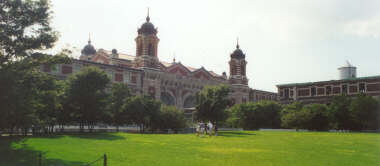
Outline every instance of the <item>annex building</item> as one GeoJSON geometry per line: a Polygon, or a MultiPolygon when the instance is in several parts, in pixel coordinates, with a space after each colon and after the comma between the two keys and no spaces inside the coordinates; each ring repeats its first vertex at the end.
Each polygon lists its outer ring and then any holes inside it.
{"type": "Polygon", "coordinates": [[[361,77],[357,77],[356,67],[347,62],[347,64],[342,67],[338,68],[339,72],[339,80],[320,81],[316,82],[298,83],[285,84],[277,85],[279,96],[279,102],[283,104],[288,104],[297,101],[305,103],[327,103],[331,102],[334,96],[340,95],[344,94],[352,97],[358,95],[359,93],[363,93],[367,95],[374,96],[380,98],[380,75],[376,76],[361,77]]]}
{"type": "Polygon", "coordinates": [[[89,40],[87,45],[82,49],[80,59],[74,59],[73,64],[65,64],[54,66],[42,66],[41,70],[53,74],[62,79],[64,79],[69,75],[77,72],[82,68],[86,66],[96,66],[104,70],[109,76],[113,82],[127,84],[135,95],[144,94],[149,95],[167,105],[173,105],[181,109],[193,108],[195,105],[195,94],[206,86],[224,84],[230,86],[231,90],[229,97],[234,103],[244,103],[249,101],[270,100],[277,100],[277,94],[268,92],[250,89],[248,85],[248,79],[246,75],[246,68],[247,62],[244,54],[237,43],[235,50],[230,54],[229,69],[229,77],[225,72],[218,74],[203,67],[199,68],[194,68],[175,61],[171,62],[166,62],[160,61],[158,53],[159,39],[157,35],[157,28],[152,24],[148,15],[145,21],[137,31],[137,37],[135,38],[136,46],[136,51],[135,55],[120,53],[115,49],[109,51],[102,49],[96,50],[89,40]]]}

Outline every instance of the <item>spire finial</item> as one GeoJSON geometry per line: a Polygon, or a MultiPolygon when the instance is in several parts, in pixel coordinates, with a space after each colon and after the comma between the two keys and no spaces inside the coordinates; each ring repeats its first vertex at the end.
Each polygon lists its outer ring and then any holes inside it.
{"type": "Polygon", "coordinates": [[[91,44],[91,33],[89,33],[88,44],[91,44]]]}
{"type": "Polygon", "coordinates": [[[176,56],[174,51],[173,56],[173,63],[177,62],[176,61],[176,56]]]}
{"type": "Polygon", "coordinates": [[[149,6],[147,9],[147,14],[146,21],[149,22],[150,21],[149,12],[149,6]]]}
{"type": "Polygon", "coordinates": [[[239,46],[239,38],[237,38],[237,43],[236,47],[238,50],[239,46]]]}

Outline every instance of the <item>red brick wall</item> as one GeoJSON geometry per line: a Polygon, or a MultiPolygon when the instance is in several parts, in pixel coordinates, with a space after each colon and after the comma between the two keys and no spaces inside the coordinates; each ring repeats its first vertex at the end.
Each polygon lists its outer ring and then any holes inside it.
{"type": "Polygon", "coordinates": [[[378,84],[367,84],[367,91],[380,91],[380,83],[376,83],[378,84]]]}
{"type": "Polygon", "coordinates": [[[72,72],[72,66],[62,66],[62,73],[65,74],[71,74],[72,72]]]}

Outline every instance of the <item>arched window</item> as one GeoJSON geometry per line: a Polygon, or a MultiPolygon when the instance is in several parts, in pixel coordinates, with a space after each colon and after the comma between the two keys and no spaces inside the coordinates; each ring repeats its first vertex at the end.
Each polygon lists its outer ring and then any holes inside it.
{"type": "Polygon", "coordinates": [[[167,92],[162,92],[161,95],[160,100],[166,105],[175,105],[175,99],[171,96],[173,95],[171,95],[167,92]]]}
{"type": "Polygon", "coordinates": [[[187,97],[184,101],[184,108],[191,108],[195,107],[195,97],[194,96],[191,96],[187,97]]]}

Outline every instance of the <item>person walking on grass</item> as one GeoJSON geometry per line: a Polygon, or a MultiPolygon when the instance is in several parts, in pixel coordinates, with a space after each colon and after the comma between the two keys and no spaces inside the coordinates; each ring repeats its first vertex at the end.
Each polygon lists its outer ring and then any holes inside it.
{"type": "Polygon", "coordinates": [[[205,130],[205,124],[202,122],[200,122],[200,133],[203,134],[204,134],[205,130]]]}
{"type": "Polygon", "coordinates": [[[213,124],[209,121],[208,125],[207,123],[208,133],[210,137],[212,134],[213,128],[213,124]]]}
{"type": "Polygon", "coordinates": [[[200,133],[200,122],[198,122],[196,127],[196,131],[198,137],[200,133]]]}

